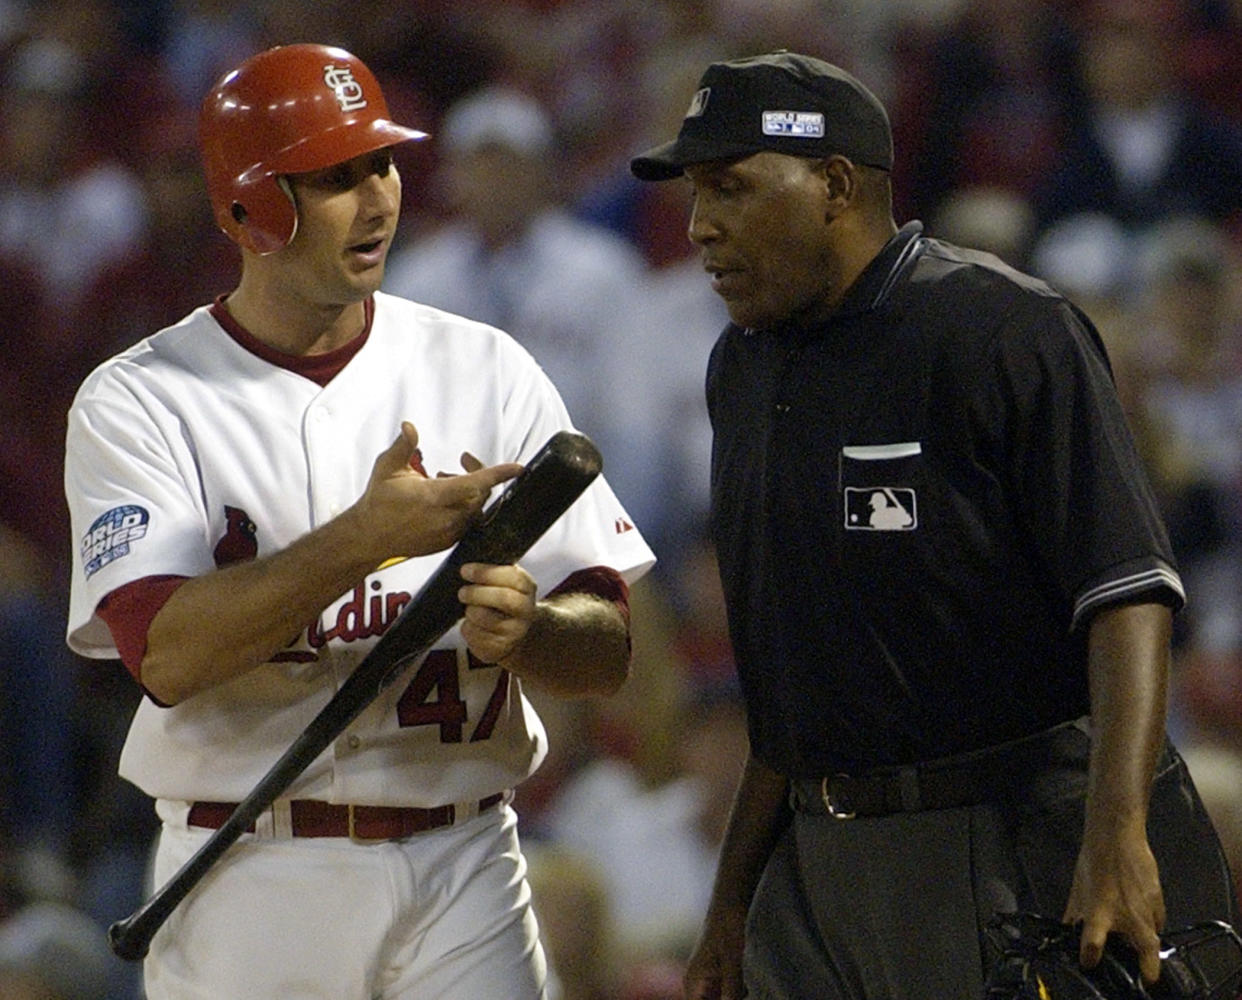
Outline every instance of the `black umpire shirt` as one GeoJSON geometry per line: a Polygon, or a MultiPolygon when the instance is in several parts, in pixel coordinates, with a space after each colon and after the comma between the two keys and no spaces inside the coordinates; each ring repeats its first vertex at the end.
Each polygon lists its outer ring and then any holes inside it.
{"type": "Polygon", "coordinates": [[[728,326],[713,349],[706,383],[713,428],[712,523],[754,754],[788,776],[805,777],[940,757],[1032,733],[1087,713],[1086,624],[1105,603],[1139,599],[1179,606],[1184,596],[1166,534],[1115,392],[1104,349],[1088,318],[1051,288],[987,255],[924,237],[920,223],[904,226],[863,274],[829,322],[813,328],[760,331],[728,326]]]}

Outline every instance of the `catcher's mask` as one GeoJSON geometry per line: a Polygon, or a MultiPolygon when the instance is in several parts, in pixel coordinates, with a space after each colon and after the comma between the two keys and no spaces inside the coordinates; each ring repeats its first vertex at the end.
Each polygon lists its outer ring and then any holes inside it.
{"type": "Polygon", "coordinates": [[[1030,913],[999,914],[988,927],[988,936],[1001,954],[985,986],[985,1000],[1237,1000],[1242,989],[1242,938],[1225,922],[1206,922],[1161,934],[1161,977],[1149,987],[1142,981],[1135,952],[1119,939],[1110,935],[1100,962],[1091,970],[1083,969],[1078,962],[1081,928],[1030,913]]]}
{"type": "Polygon", "coordinates": [[[200,112],[199,130],[207,187],[217,222],[230,238],[253,253],[268,254],[288,244],[297,230],[297,210],[284,175],[321,169],[396,143],[425,138],[427,133],[393,123],[377,80],[361,60],[343,49],[315,44],[277,46],[257,54],[223,76],[204,99],[200,112]]]}

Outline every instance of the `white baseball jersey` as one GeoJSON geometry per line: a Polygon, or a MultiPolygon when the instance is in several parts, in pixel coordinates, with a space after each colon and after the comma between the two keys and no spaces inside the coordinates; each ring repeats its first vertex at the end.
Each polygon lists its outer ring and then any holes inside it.
{"type": "MultiPolygon", "coordinates": [[[[571,425],[555,388],[525,349],[498,329],[378,292],[371,331],[363,347],[325,387],[251,352],[225,332],[204,306],[101,366],[83,383],[68,417],[66,485],[76,545],[67,641],[87,657],[117,657],[109,630],[94,612],[101,599],[122,584],[153,575],[197,576],[215,569],[217,545],[261,557],[279,550],[349,507],[364,491],[376,456],[393,442],[403,419],[415,424],[427,474],[461,472],[460,455],[467,450],[486,464],[529,460],[552,434],[571,425]]],[[[237,801],[248,793],[324,705],[444,557],[442,553],[384,565],[332,604],[272,661],[233,681],[165,709],[143,698],[122,751],[119,773],[156,799],[237,801]]],[[[522,781],[546,753],[545,732],[516,679],[500,668],[472,662],[455,627],[357,719],[290,788],[288,796],[345,803],[428,807],[487,796],[522,781]]],[[[633,582],[655,562],[653,554],[601,476],[521,561],[544,594],[575,570],[604,564],[633,582]]]]}

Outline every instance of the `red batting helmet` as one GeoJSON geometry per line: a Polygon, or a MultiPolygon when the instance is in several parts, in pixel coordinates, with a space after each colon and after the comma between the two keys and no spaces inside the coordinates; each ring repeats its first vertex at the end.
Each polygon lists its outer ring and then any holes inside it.
{"type": "Polygon", "coordinates": [[[218,224],[231,239],[257,254],[269,254],[288,244],[297,229],[297,209],[282,175],[317,170],[402,141],[426,138],[424,132],[392,123],[381,89],[371,71],[356,57],[342,49],[314,44],[295,44],[265,50],[224,75],[205,98],[200,112],[200,138],[208,191],[218,224]]]}

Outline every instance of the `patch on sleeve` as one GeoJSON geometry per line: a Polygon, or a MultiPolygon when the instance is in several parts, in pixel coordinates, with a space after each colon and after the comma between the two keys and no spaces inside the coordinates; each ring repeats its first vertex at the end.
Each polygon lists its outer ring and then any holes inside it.
{"type": "Polygon", "coordinates": [[[96,572],[114,560],[129,554],[131,544],[144,537],[148,529],[149,515],[146,509],[135,505],[123,505],[112,509],[100,516],[81,540],[81,552],[85,573],[88,579],[96,572]]]}

